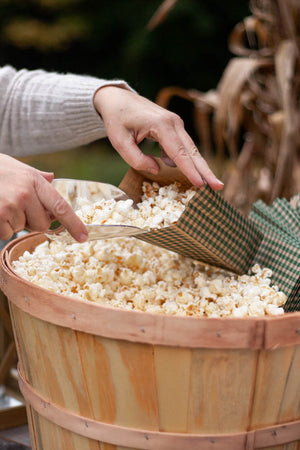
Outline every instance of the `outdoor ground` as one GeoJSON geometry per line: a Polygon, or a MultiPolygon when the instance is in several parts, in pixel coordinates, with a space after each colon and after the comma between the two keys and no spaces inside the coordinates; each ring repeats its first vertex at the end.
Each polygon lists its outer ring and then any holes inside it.
{"type": "Polygon", "coordinates": [[[31,449],[30,437],[27,424],[22,426],[5,430],[0,430],[0,450],[26,450],[31,449]]]}

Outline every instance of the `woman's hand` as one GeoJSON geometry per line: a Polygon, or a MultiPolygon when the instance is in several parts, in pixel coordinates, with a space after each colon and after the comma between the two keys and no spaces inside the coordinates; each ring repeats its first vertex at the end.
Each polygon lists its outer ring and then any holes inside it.
{"type": "Polygon", "coordinates": [[[159,106],[147,99],[131,91],[115,86],[107,86],[98,90],[94,97],[94,104],[96,109],[102,117],[106,127],[107,134],[112,145],[129,165],[138,170],[143,170],[158,174],[159,168],[154,159],[142,153],[137,145],[146,138],[157,141],[161,147],[165,158],[167,157],[183,172],[193,185],[200,187],[206,182],[215,190],[221,190],[224,184],[217,179],[204,159],[200,154],[195,144],[184,128],[183,122],[179,116],[159,106]]]}
{"type": "Polygon", "coordinates": [[[6,155],[0,154],[0,239],[7,240],[11,238],[13,234],[26,228],[30,230],[44,232],[48,230],[51,222],[54,218],[60,221],[75,239],[81,242],[85,241],[87,237],[86,228],[70,206],[51,185],[53,178],[53,174],[35,169],[13,158],[6,155]]]}

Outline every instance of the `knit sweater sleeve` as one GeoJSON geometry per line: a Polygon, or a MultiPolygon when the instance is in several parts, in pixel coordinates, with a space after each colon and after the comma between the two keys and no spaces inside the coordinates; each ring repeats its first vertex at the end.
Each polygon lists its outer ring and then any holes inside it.
{"type": "Polygon", "coordinates": [[[40,153],[46,153],[59,150],[64,150],[83,145],[106,136],[104,123],[94,107],[93,97],[96,90],[106,85],[118,85],[125,88],[130,89],[126,82],[119,80],[106,80],[82,75],[52,73],[41,70],[28,71],[24,70],[17,71],[10,66],[4,66],[0,71],[0,152],[17,157],[40,153]]]}

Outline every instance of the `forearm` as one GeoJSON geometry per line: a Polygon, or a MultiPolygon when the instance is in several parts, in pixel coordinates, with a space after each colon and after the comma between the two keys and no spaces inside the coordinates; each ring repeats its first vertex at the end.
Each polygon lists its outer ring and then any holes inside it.
{"type": "Polygon", "coordinates": [[[86,144],[93,141],[106,136],[106,130],[102,119],[95,109],[93,102],[94,93],[101,87],[113,84],[128,88],[124,81],[109,81],[86,76],[81,76],[70,74],[63,75],[55,73],[48,73],[41,70],[31,71],[23,70],[17,71],[11,67],[6,66],[0,70],[0,152],[18,157],[36,153],[45,153],[53,151],[67,149],[86,144]]]}

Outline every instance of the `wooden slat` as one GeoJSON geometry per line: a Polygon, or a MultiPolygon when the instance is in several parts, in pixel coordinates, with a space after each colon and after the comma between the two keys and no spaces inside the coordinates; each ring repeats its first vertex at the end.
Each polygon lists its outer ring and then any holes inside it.
{"type": "MultiPolygon", "coordinates": [[[[34,450],[53,450],[59,442],[63,450],[133,450],[141,441],[144,448],[153,448],[148,441],[150,435],[153,442],[165,449],[199,448],[199,438],[203,449],[253,449],[257,438],[263,444],[280,444],[288,441],[281,423],[299,420],[300,389],[299,382],[300,358],[300,313],[291,313],[278,317],[235,319],[219,319],[176,317],[122,310],[55,294],[25,281],[15,275],[7,265],[7,257],[13,258],[27,246],[33,248],[42,238],[37,234],[27,240],[19,241],[1,256],[0,283],[9,298],[12,321],[21,369],[26,381],[44,401],[36,400],[39,414],[28,408],[34,450]],[[110,443],[99,441],[99,429],[110,443]],[[267,430],[253,431],[268,425],[276,426],[267,430]],[[44,407],[49,415],[42,418],[44,407]],[[120,434],[117,440],[114,435],[116,429],[120,434]],[[275,431],[282,441],[276,441],[275,431]],[[181,444],[177,438],[181,431],[181,444]],[[213,434],[215,441],[210,440],[213,434]]],[[[291,450],[294,444],[285,444],[291,450]]]]}
{"type": "Polygon", "coordinates": [[[9,336],[9,337],[13,338],[13,332],[11,322],[7,308],[7,300],[3,293],[0,290],[0,328],[1,326],[1,322],[6,332],[9,336]]]}
{"type": "Polygon", "coordinates": [[[147,450],[155,450],[159,448],[161,450],[181,450],[187,448],[191,450],[201,448],[201,450],[223,450],[226,448],[233,450],[239,450],[242,448],[249,450],[257,449],[266,446],[279,445],[295,441],[300,439],[300,420],[251,431],[238,433],[208,434],[172,433],[147,430],[118,426],[96,421],[88,418],[77,415],[48,401],[33,390],[20,374],[21,378],[20,387],[24,396],[33,407],[37,411],[48,420],[69,430],[92,439],[102,439],[103,441],[122,446],[126,443],[129,448],[136,448],[147,450]]]}
{"type": "Polygon", "coordinates": [[[154,347],[154,353],[156,380],[158,403],[159,427],[160,431],[188,432],[188,421],[190,402],[190,388],[191,368],[192,350],[187,348],[174,348],[159,346],[154,347]]]}
{"type": "Polygon", "coordinates": [[[189,432],[212,433],[216,430],[220,433],[244,431],[248,429],[248,420],[251,409],[253,392],[253,383],[255,378],[257,359],[257,351],[247,350],[216,350],[201,349],[193,351],[191,386],[190,395],[191,406],[189,420],[189,432]]]}
{"type": "MultiPolygon", "coordinates": [[[[14,308],[14,321],[18,329],[19,335],[27,339],[21,339],[22,354],[25,372],[33,386],[47,398],[77,413],[90,416],[90,407],[87,401],[81,363],[75,332],[66,328],[57,327],[47,322],[43,322],[14,308]]],[[[63,441],[66,449],[72,449],[77,441],[82,441],[82,437],[75,436],[71,433],[57,427],[51,431],[52,427],[38,416],[34,415],[34,431],[37,437],[37,448],[47,448],[51,449],[50,444],[63,441]]],[[[99,444],[96,442],[85,448],[95,450],[100,450],[99,444]]]]}
{"type": "Polygon", "coordinates": [[[12,366],[15,359],[16,353],[16,349],[14,341],[11,341],[11,342],[7,348],[0,362],[0,385],[4,384],[6,380],[8,374],[12,366]]]}
{"type": "Polygon", "coordinates": [[[259,427],[272,425],[285,420],[297,420],[300,416],[300,404],[299,400],[300,396],[300,370],[299,349],[292,348],[279,348],[272,351],[261,351],[259,356],[254,397],[253,402],[253,408],[250,425],[250,429],[255,429],[259,427]]]}
{"type": "Polygon", "coordinates": [[[281,316],[252,317],[248,318],[225,318],[183,317],[153,314],[136,311],[128,311],[81,300],[76,298],[59,295],[25,281],[12,272],[7,259],[13,259],[26,249],[26,244],[30,249],[46,238],[37,232],[31,235],[21,238],[1,256],[0,274],[0,284],[4,292],[9,295],[10,301],[24,311],[33,316],[52,323],[81,331],[89,330],[91,334],[154,345],[167,345],[194,348],[250,348],[255,349],[264,348],[268,349],[285,346],[300,345],[300,312],[288,313],[281,316]]]}
{"type": "Polygon", "coordinates": [[[109,355],[112,372],[112,379],[114,383],[116,392],[117,412],[116,422],[125,426],[134,426],[151,430],[159,430],[157,407],[157,400],[156,387],[154,381],[154,374],[153,353],[152,346],[143,344],[135,344],[124,341],[119,341],[105,340],[105,346],[109,355]]]}
{"type": "Polygon", "coordinates": [[[111,372],[110,361],[109,356],[101,338],[94,337],[85,333],[77,332],[77,339],[82,365],[84,368],[84,378],[86,393],[94,419],[110,423],[114,423],[116,419],[117,408],[116,401],[116,394],[111,372]]]}

